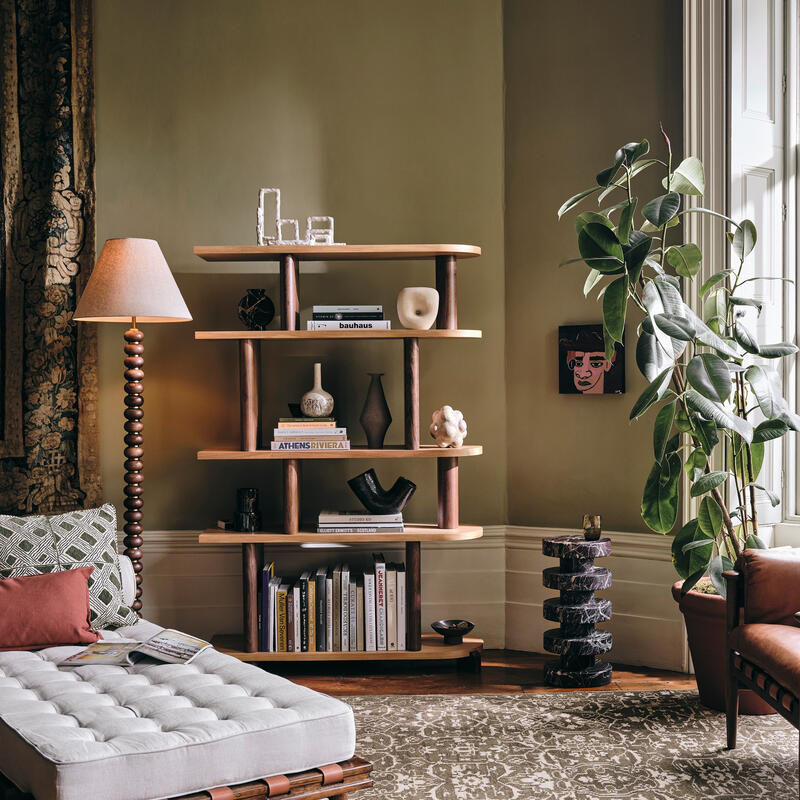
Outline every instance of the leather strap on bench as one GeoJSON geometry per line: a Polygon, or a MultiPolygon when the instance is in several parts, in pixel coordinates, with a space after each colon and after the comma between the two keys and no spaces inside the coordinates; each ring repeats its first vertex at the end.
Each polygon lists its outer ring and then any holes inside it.
{"type": "Polygon", "coordinates": [[[272,797],[283,794],[287,794],[291,788],[291,783],[289,779],[286,775],[278,775],[262,779],[265,783],[267,787],[267,796],[272,797]]]}
{"type": "Polygon", "coordinates": [[[235,795],[230,787],[217,787],[217,788],[206,790],[211,800],[234,800],[235,795]]]}
{"type": "Polygon", "coordinates": [[[317,768],[323,775],[322,785],[325,786],[342,782],[344,777],[342,767],[337,763],[334,763],[322,766],[317,768]]]}

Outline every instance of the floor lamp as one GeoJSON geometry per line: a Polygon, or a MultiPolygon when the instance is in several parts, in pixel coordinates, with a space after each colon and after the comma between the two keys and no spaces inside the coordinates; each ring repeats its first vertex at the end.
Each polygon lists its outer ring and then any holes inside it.
{"type": "Polygon", "coordinates": [[[143,332],[136,327],[141,322],[173,322],[188,321],[192,318],[157,242],[151,239],[129,238],[115,238],[106,241],[73,316],[73,320],[87,322],[130,322],[132,327],[124,333],[125,423],[125,475],[124,552],[132,561],[136,577],[136,598],[132,606],[137,613],[141,609],[143,506],[143,397],[144,359],[143,332]]]}

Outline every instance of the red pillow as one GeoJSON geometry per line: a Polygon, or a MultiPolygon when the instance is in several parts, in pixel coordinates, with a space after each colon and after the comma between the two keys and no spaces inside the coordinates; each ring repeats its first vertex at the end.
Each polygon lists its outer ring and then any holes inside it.
{"type": "Polygon", "coordinates": [[[100,635],[90,627],[90,620],[88,580],[94,569],[93,565],[72,570],[0,580],[0,651],[15,650],[35,650],[53,646],[88,644],[96,642],[100,635]]]}

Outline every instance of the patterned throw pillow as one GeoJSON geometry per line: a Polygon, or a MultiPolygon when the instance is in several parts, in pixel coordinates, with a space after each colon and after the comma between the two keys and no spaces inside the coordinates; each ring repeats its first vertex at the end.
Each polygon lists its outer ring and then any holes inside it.
{"type": "Polygon", "coordinates": [[[136,624],[139,618],[132,609],[123,603],[122,584],[116,545],[116,515],[113,505],[107,504],[99,508],[72,512],[56,516],[39,516],[19,517],[0,515],[0,579],[53,572],[92,565],[95,569],[89,581],[91,620],[93,627],[98,630],[136,624]]]}

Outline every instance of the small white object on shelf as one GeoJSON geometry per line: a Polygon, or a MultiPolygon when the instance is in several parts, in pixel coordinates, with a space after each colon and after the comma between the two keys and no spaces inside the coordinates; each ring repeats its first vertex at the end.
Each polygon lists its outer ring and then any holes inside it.
{"type": "Polygon", "coordinates": [[[467,427],[462,412],[453,408],[449,405],[444,405],[432,414],[432,421],[429,430],[431,436],[439,447],[458,447],[462,446],[467,433],[467,427]]]}
{"type": "Polygon", "coordinates": [[[439,292],[433,287],[406,287],[399,292],[397,299],[397,312],[401,323],[406,329],[419,330],[426,330],[432,327],[437,317],[439,305],[439,292]]]}
{"type": "Polygon", "coordinates": [[[300,239],[298,219],[281,218],[280,189],[267,187],[259,189],[259,202],[257,212],[257,245],[326,245],[345,244],[334,242],[334,220],[333,216],[315,215],[307,217],[305,237],[300,239]],[[269,216],[270,221],[274,218],[274,234],[268,233],[265,224],[265,216],[269,216]],[[267,215],[266,211],[268,204],[271,212],[267,215]]]}

